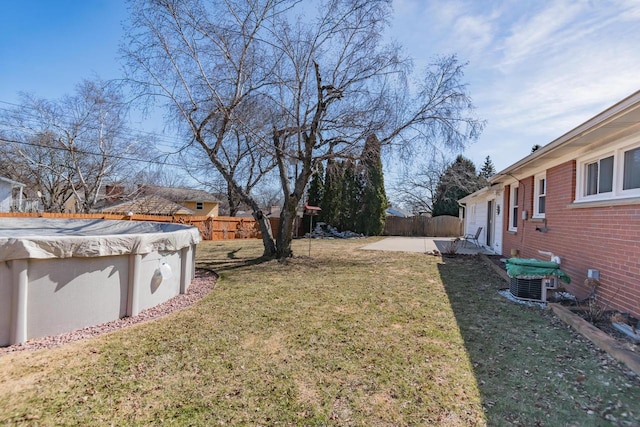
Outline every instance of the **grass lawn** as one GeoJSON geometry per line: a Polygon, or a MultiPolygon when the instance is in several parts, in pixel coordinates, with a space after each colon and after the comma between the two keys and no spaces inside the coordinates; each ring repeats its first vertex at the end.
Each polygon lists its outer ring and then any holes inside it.
{"type": "Polygon", "coordinates": [[[312,258],[308,258],[308,241],[294,241],[296,257],[286,262],[259,262],[261,241],[204,242],[198,246],[198,265],[215,269],[222,275],[212,293],[193,306],[163,318],[106,335],[52,349],[0,355],[0,424],[31,423],[38,425],[306,425],[375,426],[428,425],[465,426],[474,425],[571,426],[640,425],[640,381],[574,333],[547,311],[511,303],[495,292],[506,284],[477,258],[442,258],[416,254],[358,250],[371,240],[329,240],[312,242],[312,258]]]}

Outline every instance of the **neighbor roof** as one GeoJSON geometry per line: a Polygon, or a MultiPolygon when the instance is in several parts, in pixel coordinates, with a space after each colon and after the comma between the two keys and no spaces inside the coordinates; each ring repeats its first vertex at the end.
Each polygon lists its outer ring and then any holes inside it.
{"type": "Polygon", "coordinates": [[[24,187],[26,184],[21,183],[4,177],[0,176],[0,181],[3,181],[11,184],[15,186],[24,187]]]}
{"type": "Polygon", "coordinates": [[[203,190],[173,187],[145,186],[141,190],[146,194],[154,194],[174,202],[206,202],[219,203],[219,200],[211,194],[203,190]]]}
{"type": "Polygon", "coordinates": [[[143,196],[134,200],[123,202],[106,207],[100,210],[100,212],[107,213],[120,213],[125,214],[129,212],[136,214],[176,215],[193,215],[194,211],[184,207],[172,201],[154,194],[143,196]]]}

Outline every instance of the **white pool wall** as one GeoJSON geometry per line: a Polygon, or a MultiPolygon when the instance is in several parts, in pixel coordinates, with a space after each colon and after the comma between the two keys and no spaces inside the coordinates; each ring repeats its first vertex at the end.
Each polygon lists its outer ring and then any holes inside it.
{"type": "Polygon", "coordinates": [[[187,290],[195,274],[195,251],[201,235],[196,228],[173,224],[155,223],[136,223],[131,221],[28,219],[0,221],[0,287],[0,346],[22,343],[29,339],[63,333],[137,314],[141,311],[159,304],[187,290]]]}

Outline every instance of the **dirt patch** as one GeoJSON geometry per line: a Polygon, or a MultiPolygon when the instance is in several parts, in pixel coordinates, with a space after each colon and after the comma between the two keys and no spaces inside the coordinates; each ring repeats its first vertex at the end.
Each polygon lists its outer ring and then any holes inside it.
{"type": "Polygon", "coordinates": [[[497,266],[502,270],[506,272],[506,263],[502,261],[506,257],[499,255],[486,255],[486,258],[493,264],[497,266]]]}
{"type": "MultiPolygon", "coordinates": [[[[623,347],[640,354],[640,344],[634,341],[632,338],[616,329],[612,324],[612,317],[620,314],[615,311],[605,311],[601,313],[598,313],[595,319],[594,315],[587,309],[578,304],[565,302],[561,304],[568,308],[574,313],[579,316],[610,336],[618,341],[623,347]]],[[[638,324],[638,320],[634,318],[627,319],[633,324],[638,324]]]]}

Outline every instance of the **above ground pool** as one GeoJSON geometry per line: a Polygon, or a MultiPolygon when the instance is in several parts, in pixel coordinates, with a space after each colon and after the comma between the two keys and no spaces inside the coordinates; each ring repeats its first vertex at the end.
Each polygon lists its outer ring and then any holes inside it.
{"type": "Polygon", "coordinates": [[[27,218],[0,218],[0,346],[22,343],[29,339],[63,333],[137,314],[142,310],[152,307],[186,291],[194,276],[196,244],[202,239],[197,228],[177,224],[133,221],[27,218]]]}

